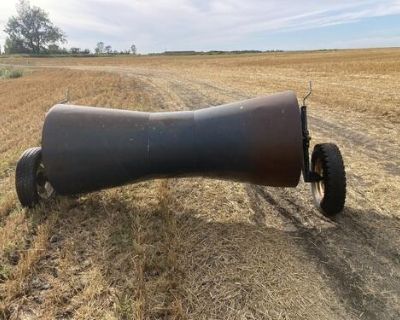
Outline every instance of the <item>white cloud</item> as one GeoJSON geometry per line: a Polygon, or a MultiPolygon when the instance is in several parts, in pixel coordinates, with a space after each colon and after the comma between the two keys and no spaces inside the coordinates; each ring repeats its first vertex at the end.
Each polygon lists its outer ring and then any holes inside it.
{"type": "MultiPolygon", "coordinates": [[[[181,49],[216,49],[232,46],[245,47],[246,39],[260,33],[270,33],[309,29],[358,21],[370,17],[400,14],[400,0],[369,0],[365,1],[355,0],[351,1],[345,0],[330,1],[326,0],[300,0],[296,1],[282,0],[165,0],[66,0],[62,1],[42,0],[31,0],[32,4],[42,7],[49,12],[51,19],[67,33],[70,46],[88,47],[93,48],[96,42],[102,40],[118,49],[127,48],[133,40],[142,52],[181,49]]],[[[3,29],[8,17],[15,13],[15,0],[5,0],[0,2],[0,28],[3,29]]],[[[4,42],[5,34],[0,32],[0,42],[4,42]]]]}

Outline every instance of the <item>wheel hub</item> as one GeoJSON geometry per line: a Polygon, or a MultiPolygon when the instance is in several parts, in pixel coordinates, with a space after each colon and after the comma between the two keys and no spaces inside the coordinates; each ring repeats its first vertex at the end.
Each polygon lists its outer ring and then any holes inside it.
{"type": "Polygon", "coordinates": [[[316,164],[315,162],[314,172],[318,174],[318,175],[323,178],[319,180],[312,183],[312,188],[314,199],[317,204],[320,204],[325,195],[325,189],[324,178],[323,180],[324,174],[323,167],[321,159],[317,159],[316,164]]]}
{"type": "Polygon", "coordinates": [[[42,163],[41,163],[38,168],[36,176],[36,180],[37,192],[41,199],[48,199],[54,194],[54,190],[50,183],[45,175],[44,167],[42,163]]]}

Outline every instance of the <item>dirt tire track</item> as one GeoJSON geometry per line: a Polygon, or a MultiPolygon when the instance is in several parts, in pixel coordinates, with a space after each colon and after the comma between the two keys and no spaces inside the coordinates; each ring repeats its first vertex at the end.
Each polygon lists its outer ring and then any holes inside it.
{"type": "MultiPolygon", "coordinates": [[[[347,306],[349,311],[355,315],[362,315],[368,319],[394,319],[400,317],[400,311],[380,292],[389,291],[400,293],[400,274],[386,280],[387,275],[393,272],[392,267],[400,262],[400,256],[397,248],[400,243],[393,242],[400,227],[400,220],[384,217],[375,212],[371,211],[368,215],[364,212],[350,208],[346,208],[344,213],[335,220],[334,225],[322,230],[305,225],[301,218],[292,212],[304,212],[308,209],[299,201],[295,192],[258,186],[249,186],[248,190],[249,194],[254,200],[252,204],[255,212],[260,211],[259,198],[255,198],[255,193],[259,195],[267,202],[289,223],[293,224],[299,239],[298,244],[310,253],[310,258],[315,260],[320,266],[329,284],[342,299],[347,306]],[[374,276],[379,276],[379,280],[374,285],[377,292],[370,292],[368,287],[372,284],[364,280],[371,276],[371,268],[374,276]],[[368,269],[363,271],[362,264],[368,265],[368,269]],[[386,230],[387,234],[382,234],[381,229],[386,230]],[[376,245],[380,242],[379,251],[376,245]]],[[[319,219],[317,213],[315,219],[319,219]]]]}
{"type": "Polygon", "coordinates": [[[343,143],[350,144],[361,152],[367,155],[371,158],[378,161],[381,165],[382,163],[385,170],[389,174],[400,175],[400,162],[399,157],[400,151],[400,147],[392,143],[388,143],[382,140],[377,140],[369,135],[352,129],[344,125],[341,125],[337,123],[330,122],[320,117],[309,115],[311,129],[317,129],[314,131],[319,131],[327,136],[331,136],[343,143]]]}

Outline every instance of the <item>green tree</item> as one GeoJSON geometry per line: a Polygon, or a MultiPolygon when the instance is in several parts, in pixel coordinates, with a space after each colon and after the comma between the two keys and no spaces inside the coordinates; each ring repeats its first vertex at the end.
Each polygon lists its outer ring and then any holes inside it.
{"type": "Polygon", "coordinates": [[[25,48],[23,41],[19,39],[13,39],[7,38],[4,45],[4,50],[5,54],[25,53],[29,53],[30,51],[26,46],[25,48]]]}
{"type": "Polygon", "coordinates": [[[4,30],[9,36],[10,42],[21,44],[30,51],[36,54],[40,53],[42,49],[46,49],[49,44],[61,43],[66,42],[66,37],[63,31],[54,25],[50,20],[47,12],[38,7],[30,5],[29,1],[24,0],[20,0],[17,6],[17,16],[12,16],[8,21],[5,29],[4,30]]]}
{"type": "Polygon", "coordinates": [[[98,54],[103,54],[104,52],[104,46],[105,48],[104,42],[98,42],[95,49],[95,53],[98,54]]]}
{"type": "Polygon", "coordinates": [[[62,52],[62,48],[56,44],[50,44],[48,47],[48,53],[51,54],[61,54],[62,52]]]}
{"type": "Polygon", "coordinates": [[[111,54],[112,52],[112,46],[111,45],[107,45],[105,48],[105,52],[108,54],[111,54]]]}
{"type": "Polygon", "coordinates": [[[81,49],[77,47],[74,47],[70,48],[70,53],[73,54],[79,54],[81,51],[81,49]]]}
{"type": "Polygon", "coordinates": [[[136,55],[137,51],[136,45],[134,44],[132,44],[130,48],[131,51],[133,55],[136,55]]]}

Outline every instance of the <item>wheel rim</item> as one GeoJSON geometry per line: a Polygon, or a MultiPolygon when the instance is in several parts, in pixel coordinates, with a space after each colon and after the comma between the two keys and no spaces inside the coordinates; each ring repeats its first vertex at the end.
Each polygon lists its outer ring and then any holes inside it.
{"type": "Polygon", "coordinates": [[[317,206],[320,206],[321,202],[325,195],[325,190],[324,177],[324,173],[322,161],[321,159],[316,159],[315,165],[314,166],[313,171],[323,178],[319,181],[314,182],[311,184],[312,188],[312,192],[314,200],[317,206]]]}
{"type": "Polygon", "coordinates": [[[48,199],[54,194],[54,190],[52,186],[45,176],[45,172],[43,164],[41,163],[38,168],[36,175],[36,179],[37,183],[36,184],[37,192],[40,198],[44,199],[48,199]]]}

